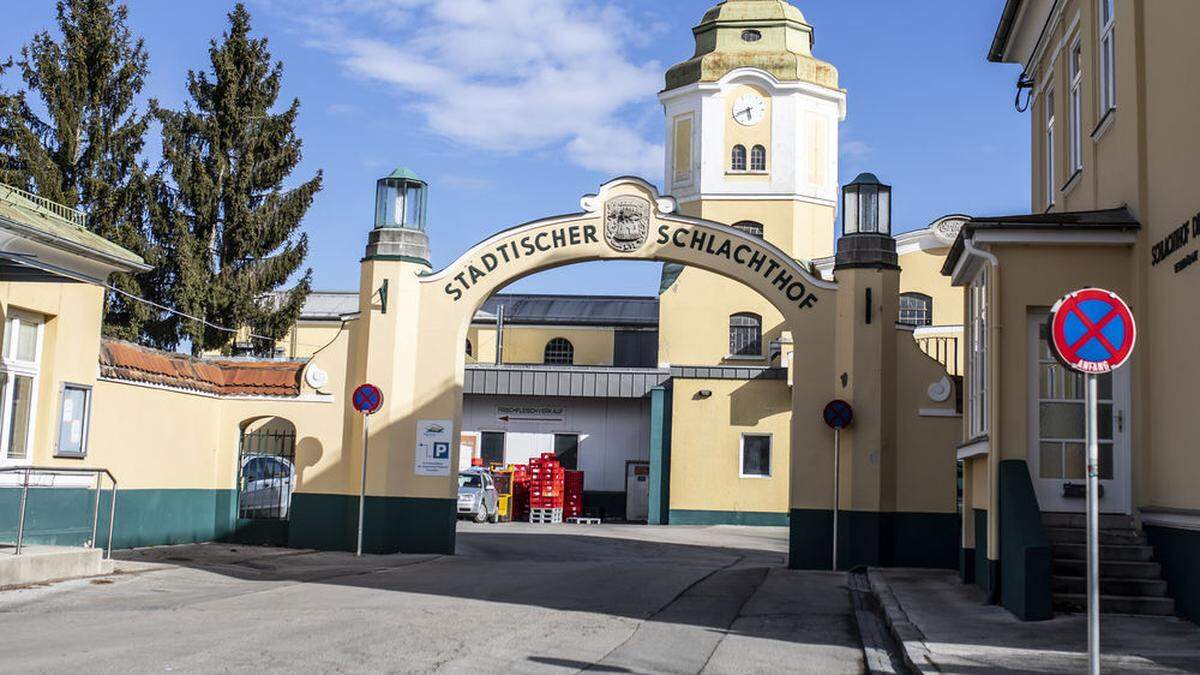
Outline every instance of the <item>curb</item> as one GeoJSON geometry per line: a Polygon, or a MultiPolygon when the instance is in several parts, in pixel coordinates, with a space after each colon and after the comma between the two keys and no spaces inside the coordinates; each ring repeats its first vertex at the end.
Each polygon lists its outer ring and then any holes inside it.
{"type": "Polygon", "coordinates": [[[872,588],[867,572],[865,568],[857,568],[847,573],[847,585],[862,647],[865,664],[870,675],[892,675],[912,672],[895,641],[888,631],[878,599],[872,588]]]}
{"type": "Polygon", "coordinates": [[[877,571],[868,569],[866,573],[869,582],[870,590],[878,606],[882,618],[895,642],[899,647],[899,652],[904,663],[913,673],[942,673],[937,666],[927,645],[925,636],[916,625],[912,623],[887,583],[881,579],[877,571]]]}

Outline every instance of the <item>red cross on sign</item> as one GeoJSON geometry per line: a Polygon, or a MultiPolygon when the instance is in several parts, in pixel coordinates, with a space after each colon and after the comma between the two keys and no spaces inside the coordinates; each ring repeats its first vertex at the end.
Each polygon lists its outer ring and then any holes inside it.
{"type": "Polygon", "coordinates": [[[1053,307],[1050,322],[1050,342],[1054,353],[1066,366],[1078,372],[1096,374],[1110,372],[1122,366],[1131,355],[1136,339],[1136,326],[1130,309],[1116,294],[1102,289],[1090,288],[1073,292],[1060,299],[1053,307]]]}

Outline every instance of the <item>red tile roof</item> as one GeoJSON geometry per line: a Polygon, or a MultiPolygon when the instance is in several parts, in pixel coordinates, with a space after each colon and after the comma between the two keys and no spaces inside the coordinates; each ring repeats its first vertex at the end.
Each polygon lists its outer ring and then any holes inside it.
{"type": "Polygon", "coordinates": [[[305,363],[293,361],[260,361],[229,359],[208,359],[167,352],[122,341],[104,339],[100,349],[100,374],[105,378],[158,385],[226,396],[239,395],[293,397],[299,395],[301,376],[305,363]]]}

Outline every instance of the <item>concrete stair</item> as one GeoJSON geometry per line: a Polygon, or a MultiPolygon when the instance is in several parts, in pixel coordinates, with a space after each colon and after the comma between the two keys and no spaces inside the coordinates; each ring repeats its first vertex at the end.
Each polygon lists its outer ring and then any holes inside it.
{"type": "MultiPolygon", "coordinates": [[[[1167,584],[1162,578],[1161,566],[1154,559],[1155,553],[1141,532],[1137,531],[1130,516],[1105,514],[1100,518],[1100,607],[1102,613],[1146,615],[1175,615],[1174,601],[1169,597],[1167,584]]],[[[1043,524],[1052,548],[1052,590],[1055,610],[1067,612],[1086,612],[1086,517],[1082,514],[1042,513],[1043,524]]]]}
{"type": "Polygon", "coordinates": [[[104,558],[104,549],[92,548],[30,545],[23,548],[22,555],[13,555],[13,546],[0,546],[0,588],[4,588],[76,578],[112,574],[113,562],[104,558]]]}

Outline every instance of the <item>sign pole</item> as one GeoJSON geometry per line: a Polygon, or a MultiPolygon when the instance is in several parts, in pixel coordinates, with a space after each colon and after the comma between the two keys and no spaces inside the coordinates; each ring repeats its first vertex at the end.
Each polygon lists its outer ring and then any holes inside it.
{"type": "Polygon", "coordinates": [[[838,571],[838,529],[840,498],[840,482],[839,478],[840,468],[840,428],[834,428],[834,435],[833,482],[834,480],[833,499],[832,556],[832,571],[838,571]]]}
{"type": "Polygon", "coordinates": [[[363,445],[362,468],[360,487],[356,555],[361,557],[362,553],[362,549],[364,526],[364,514],[366,482],[367,478],[369,427],[369,415],[363,414],[363,445]]]}
{"type": "Polygon", "coordinates": [[[1087,587],[1089,670],[1090,675],[1100,675],[1100,629],[1099,554],[1099,465],[1098,432],[1098,377],[1094,374],[1086,374],[1086,428],[1087,450],[1087,587]]]}
{"type": "Polygon", "coordinates": [[[1136,321],[1127,304],[1113,292],[1098,288],[1086,288],[1069,293],[1057,301],[1051,311],[1049,326],[1049,342],[1053,353],[1067,369],[1084,375],[1085,389],[1086,462],[1087,628],[1089,674],[1099,675],[1100,671],[1099,505],[1100,499],[1099,431],[1098,410],[1098,377],[1122,367],[1129,359],[1136,343],[1136,321]]]}

